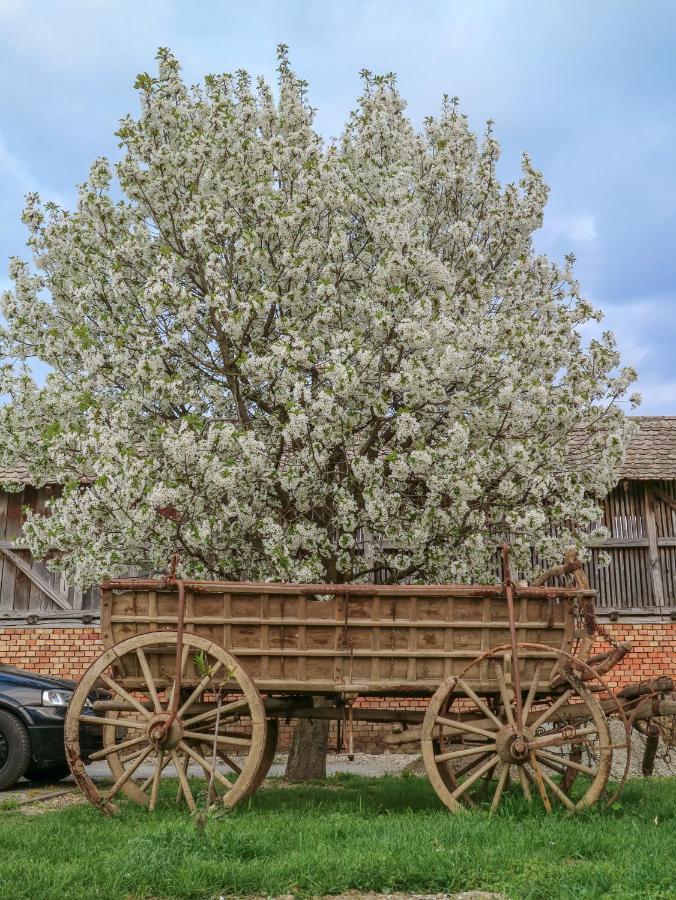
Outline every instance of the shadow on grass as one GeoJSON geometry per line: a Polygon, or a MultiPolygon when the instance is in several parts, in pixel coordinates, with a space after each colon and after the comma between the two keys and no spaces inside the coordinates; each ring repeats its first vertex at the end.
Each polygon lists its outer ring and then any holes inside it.
{"type": "MultiPolygon", "coordinates": [[[[269,778],[256,794],[228,815],[241,815],[257,810],[271,813],[277,810],[303,812],[309,809],[346,812],[364,816],[375,816],[406,812],[450,815],[425,777],[391,775],[373,778],[341,773],[325,779],[293,785],[280,778],[269,778]]],[[[676,816],[673,799],[676,794],[676,779],[656,778],[629,781],[611,807],[607,805],[616,793],[617,784],[610,781],[603,799],[590,809],[571,814],[559,804],[554,806],[552,816],[579,819],[603,816],[620,821],[628,816],[633,822],[638,817],[671,819],[676,816]]],[[[537,797],[532,804],[527,803],[518,784],[505,791],[494,818],[506,817],[518,819],[543,816],[550,819],[537,797]]],[[[473,810],[466,810],[469,815],[488,815],[492,793],[489,789],[486,799],[473,810]]],[[[578,800],[586,788],[585,779],[579,779],[573,790],[571,797],[578,800]]]]}

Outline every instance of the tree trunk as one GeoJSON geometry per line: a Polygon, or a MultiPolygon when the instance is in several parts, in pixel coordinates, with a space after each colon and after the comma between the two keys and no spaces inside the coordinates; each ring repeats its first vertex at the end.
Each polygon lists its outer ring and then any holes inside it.
{"type": "MultiPolygon", "coordinates": [[[[328,750],[330,719],[298,719],[295,724],[285,774],[286,779],[293,782],[302,782],[326,777],[326,757],[328,750]]],[[[329,698],[317,697],[313,699],[313,706],[329,707],[334,705],[329,698]]]]}

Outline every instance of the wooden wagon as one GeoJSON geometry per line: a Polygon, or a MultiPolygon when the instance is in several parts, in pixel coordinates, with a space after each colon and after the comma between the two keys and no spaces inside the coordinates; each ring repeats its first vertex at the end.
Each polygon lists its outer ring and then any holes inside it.
{"type": "Polygon", "coordinates": [[[602,658],[589,659],[593,633],[593,597],[578,563],[570,560],[556,572],[574,577],[573,587],[512,585],[507,568],[501,585],[314,585],[125,579],[102,585],[102,632],[106,650],[84,675],[72,698],[66,721],[66,751],[72,772],[89,799],[107,813],[118,791],[153,810],[164,768],[173,768],[179,780],[178,797],[194,810],[199,793],[230,808],[256,790],[268,773],[276,750],[279,718],[319,717],[342,720],[348,730],[355,720],[393,723],[393,743],[418,743],[431,784],[452,812],[488,797],[493,811],[510,785],[549,808],[557,802],[572,810],[588,807],[602,796],[610,775],[614,749],[628,750],[627,708],[637,711],[646,698],[640,691],[628,705],[606,688],[601,676],[626,650],[616,647],[602,658]],[[80,754],[79,733],[82,725],[102,725],[103,748],[93,756],[107,761],[114,781],[103,794],[89,778],[80,754]],[[625,726],[611,736],[608,715],[616,714],[625,726]],[[330,697],[331,705],[312,706],[316,696],[330,697]],[[388,708],[368,704],[374,698],[389,698],[388,708]],[[419,710],[399,698],[423,699],[419,710]]]}

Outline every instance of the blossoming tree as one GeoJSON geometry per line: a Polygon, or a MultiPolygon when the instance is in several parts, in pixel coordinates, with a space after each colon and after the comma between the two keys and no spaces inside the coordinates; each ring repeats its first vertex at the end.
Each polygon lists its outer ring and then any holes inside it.
{"type": "Polygon", "coordinates": [[[57,479],[65,486],[46,519],[29,513],[24,536],[35,556],[61,551],[57,560],[72,581],[84,583],[134,567],[161,572],[177,548],[184,574],[207,577],[339,582],[366,579],[385,566],[391,580],[453,581],[491,578],[496,534],[508,531],[522,564],[532,548],[553,559],[597,518],[596,500],[611,486],[628,430],[618,405],[635,374],[621,367],[611,333],[584,344],[580,331],[599,315],[580,295],[569,258],[561,265],[535,252],[531,237],[541,224],[548,187],[525,155],[519,182],[502,186],[495,175],[499,149],[490,126],[479,140],[452,99],[444,99],[440,114],[414,129],[392,78],[363,73],[364,91],[339,140],[328,144],[315,132],[305,84],[294,75],[280,47],[278,94],[245,74],[208,76],[200,87],[185,86],[173,55],[161,49],[158,76],[139,75],[141,115],[124,119],[117,133],[123,152],[113,171],[107,159],[96,159],[73,212],[29,195],[24,217],[34,264],[12,259],[13,290],[4,295],[2,390],[9,400],[0,410],[0,462],[25,464],[36,483],[57,479]],[[571,435],[584,433],[584,464],[571,468],[567,453],[571,435]],[[37,383],[29,366],[35,358],[48,366],[47,378],[37,383]]]}

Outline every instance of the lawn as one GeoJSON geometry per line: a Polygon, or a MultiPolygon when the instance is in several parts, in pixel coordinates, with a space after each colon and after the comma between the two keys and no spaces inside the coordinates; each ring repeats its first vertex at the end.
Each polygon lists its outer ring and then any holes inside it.
{"type": "Polygon", "coordinates": [[[454,817],[443,808],[424,779],[412,777],[367,778],[338,775],[321,784],[293,787],[274,780],[239,810],[209,821],[203,834],[173,802],[177,786],[169,780],[162,785],[163,803],[154,815],[124,801],[117,816],[109,821],[87,804],[30,817],[11,810],[0,813],[0,897],[87,900],[94,898],[207,898],[224,895],[322,894],[351,890],[434,892],[479,889],[502,891],[511,898],[676,898],[676,779],[656,779],[630,782],[616,808],[573,816],[528,811],[521,799],[511,798],[492,819],[483,811],[454,817]]]}

